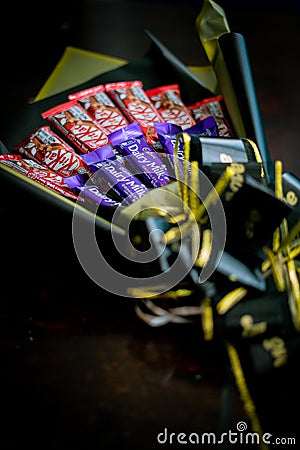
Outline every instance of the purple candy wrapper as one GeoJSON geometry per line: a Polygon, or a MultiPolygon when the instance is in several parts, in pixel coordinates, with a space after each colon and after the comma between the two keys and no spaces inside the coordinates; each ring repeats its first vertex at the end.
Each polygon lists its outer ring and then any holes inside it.
{"type": "Polygon", "coordinates": [[[116,207],[118,206],[122,203],[111,198],[107,195],[102,192],[101,191],[100,187],[95,185],[85,185],[80,188],[80,196],[85,199],[93,201],[93,202],[102,206],[109,207],[116,207]]]}
{"type": "Polygon", "coordinates": [[[70,177],[64,178],[64,180],[69,187],[79,195],[86,200],[89,200],[99,205],[104,206],[116,206],[120,205],[120,202],[108,196],[108,195],[101,191],[100,187],[94,184],[91,179],[84,175],[78,174],[70,177]]]}
{"type": "Polygon", "coordinates": [[[213,116],[209,116],[201,120],[194,125],[184,131],[188,133],[188,134],[192,134],[211,137],[216,136],[218,136],[218,128],[217,123],[214,117],[213,116]]]}
{"type": "Polygon", "coordinates": [[[70,188],[76,192],[79,192],[80,188],[87,182],[89,178],[86,175],[82,174],[77,174],[69,177],[65,177],[64,180],[65,182],[68,186],[70,188]]]}
{"type": "Polygon", "coordinates": [[[109,200],[112,196],[119,203],[124,201],[125,204],[130,204],[137,200],[147,193],[149,190],[137,177],[133,175],[125,165],[116,155],[110,145],[108,145],[82,156],[88,166],[94,173],[88,178],[80,175],[69,177],[65,180],[69,187],[83,193],[91,199],[99,199],[99,195],[106,195],[109,200]],[[98,192],[91,190],[92,185],[98,188],[98,192]]]}
{"type": "Polygon", "coordinates": [[[104,192],[108,191],[115,195],[120,200],[127,204],[130,204],[144,196],[150,190],[141,181],[128,170],[126,166],[117,159],[109,159],[99,164],[99,169],[92,176],[93,183],[100,187],[104,192]]]}
{"type": "Polygon", "coordinates": [[[87,154],[83,155],[82,154],[82,158],[87,165],[88,165],[91,170],[95,171],[99,169],[98,168],[97,164],[107,159],[115,159],[116,155],[111,145],[107,144],[101,148],[95,150],[87,154]],[[93,170],[94,165],[95,163],[95,169],[93,170]]]}
{"type": "Polygon", "coordinates": [[[182,132],[182,128],[178,125],[167,122],[155,122],[154,125],[158,138],[162,146],[166,153],[170,155],[174,155],[174,151],[177,135],[182,132]]]}
{"type": "Polygon", "coordinates": [[[124,158],[126,166],[150,188],[155,188],[164,186],[171,181],[167,166],[162,161],[159,156],[148,143],[145,138],[141,127],[138,122],[134,122],[129,125],[110,134],[109,137],[110,141],[118,153],[120,153],[124,158]]]}
{"type": "MultiPolygon", "coordinates": [[[[216,121],[213,116],[210,116],[201,120],[191,127],[184,130],[180,127],[176,125],[169,123],[159,123],[157,122],[154,124],[159,140],[167,153],[173,156],[174,152],[177,135],[182,132],[188,133],[189,135],[212,136],[218,136],[218,129],[216,121]]],[[[181,142],[178,147],[178,158],[183,159],[184,157],[183,147],[181,142]]]]}

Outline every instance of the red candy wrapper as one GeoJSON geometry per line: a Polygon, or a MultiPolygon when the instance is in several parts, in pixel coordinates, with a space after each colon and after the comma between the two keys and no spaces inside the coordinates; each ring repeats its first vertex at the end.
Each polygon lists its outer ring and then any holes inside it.
{"type": "Polygon", "coordinates": [[[77,148],[82,153],[88,153],[108,144],[109,142],[106,130],[99,125],[88,115],[86,111],[76,100],[72,100],[54,107],[42,113],[42,117],[57,127],[77,148]]]}
{"type": "Polygon", "coordinates": [[[109,133],[113,132],[120,128],[125,126],[129,123],[118,107],[113,103],[111,99],[105,91],[105,85],[99,85],[68,95],[69,100],[77,100],[94,120],[109,133]]]}
{"type": "Polygon", "coordinates": [[[8,156],[7,160],[2,158],[0,160],[0,166],[4,165],[21,174],[33,180],[55,192],[59,194],[69,198],[73,200],[77,200],[78,196],[74,194],[65,182],[62,176],[56,173],[44,166],[36,162],[32,159],[26,159],[21,157],[17,159],[10,158],[11,155],[3,155],[3,157],[8,156]]]}
{"type": "Polygon", "coordinates": [[[166,122],[175,124],[179,126],[184,130],[192,126],[196,123],[191,113],[182,101],[179,86],[178,84],[173,84],[171,85],[161,86],[146,91],[146,94],[153,104],[158,111],[164,121],[166,122]]]}
{"type": "Polygon", "coordinates": [[[1,154],[0,157],[0,162],[5,160],[16,161],[22,159],[22,156],[17,154],[1,154]]]}
{"type": "Polygon", "coordinates": [[[134,81],[128,81],[109,83],[105,84],[105,89],[124,114],[130,123],[136,121],[141,125],[145,136],[148,142],[155,147],[155,144],[158,140],[154,126],[154,122],[162,122],[163,119],[158,112],[145,92],[141,81],[136,80],[134,81]]]}
{"type": "Polygon", "coordinates": [[[43,126],[38,128],[22,140],[19,144],[14,147],[14,150],[22,154],[40,164],[47,167],[63,177],[73,176],[71,175],[90,173],[90,169],[80,156],[74,150],[74,149],[65,142],[51,130],[49,126],[43,126]]]}
{"type": "Polygon", "coordinates": [[[218,133],[220,137],[236,137],[229,120],[226,110],[223,98],[221,95],[209,98],[197,102],[191,105],[187,106],[188,110],[190,111],[196,122],[200,120],[209,116],[213,115],[217,123],[218,127],[218,133]]]}

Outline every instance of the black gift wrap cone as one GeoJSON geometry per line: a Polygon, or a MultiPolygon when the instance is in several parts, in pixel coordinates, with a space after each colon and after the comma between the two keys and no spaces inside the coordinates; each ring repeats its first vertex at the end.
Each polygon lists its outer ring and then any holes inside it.
{"type": "MultiPolygon", "coordinates": [[[[260,150],[266,173],[271,183],[273,179],[273,166],[266,140],[265,134],[262,122],[261,114],[254,83],[250,62],[246,45],[245,39],[240,33],[229,32],[221,35],[218,40],[219,46],[230,81],[231,86],[225,85],[226,79],[221,72],[222,64],[217,69],[216,75],[227,107],[232,118],[239,113],[242,125],[244,130],[239,128],[235,130],[240,137],[246,137],[254,141],[260,150]],[[232,108],[236,108],[233,114],[232,108]],[[238,112],[236,109],[237,104],[238,112]]],[[[239,120],[233,120],[235,128],[239,127],[239,120]]]]}

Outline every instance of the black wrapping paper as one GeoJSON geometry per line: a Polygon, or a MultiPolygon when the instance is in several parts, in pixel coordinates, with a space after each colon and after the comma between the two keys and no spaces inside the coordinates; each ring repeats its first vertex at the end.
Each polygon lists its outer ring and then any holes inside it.
{"type": "MultiPolygon", "coordinates": [[[[223,59],[232,85],[233,91],[222,86],[222,73],[218,72],[217,76],[224,96],[225,101],[229,110],[233,107],[231,99],[235,96],[242,122],[244,126],[245,137],[254,141],[259,147],[268,177],[270,182],[274,179],[273,168],[263,126],[260,109],[255,88],[246,42],[244,36],[238,33],[230,32],[221,35],[218,40],[223,59]]],[[[237,130],[238,134],[240,135],[241,130],[237,130]]]]}

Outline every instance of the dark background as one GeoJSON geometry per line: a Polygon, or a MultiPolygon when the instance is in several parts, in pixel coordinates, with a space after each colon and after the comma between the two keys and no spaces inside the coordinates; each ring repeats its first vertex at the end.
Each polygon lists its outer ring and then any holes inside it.
{"type": "MultiPolygon", "coordinates": [[[[13,213],[1,210],[3,251],[2,262],[3,268],[0,325],[1,379],[0,390],[2,421],[0,440],[0,450],[16,450],[25,447],[47,450],[86,450],[118,448],[125,449],[156,449],[155,437],[165,427],[178,432],[206,432],[219,430],[221,425],[235,429],[238,420],[246,420],[240,399],[232,389],[219,345],[203,343],[199,325],[169,325],[158,329],[150,328],[136,317],[133,303],[99,291],[74,264],[71,242],[63,238],[68,232],[66,225],[55,218],[55,230],[39,217],[39,208],[30,218],[19,215],[17,201],[13,213]]],[[[150,41],[143,30],[149,29],[187,65],[208,64],[193,25],[202,5],[202,1],[82,1],[68,2],[55,0],[39,6],[28,2],[17,5],[9,3],[1,19],[1,121],[2,139],[5,145],[5,121],[14,121],[14,114],[25,104],[32,101],[61,57],[67,45],[131,60],[138,58],[147,51],[150,41]]],[[[285,170],[300,176],[299,146],[300,88],[299,40],[300,10],[298,1],[228,1],[218,2],[225,9],[231,29],[245,35],[265,131],[272,158],[283,160],[285,170]]],[[[278,406],[275,415],[279,421],[289,411],[278,406]]],[[[276,392],[266,394],[266,404],[277,401],[276,392]]],[[[292,396],[293,388],[289,387],[283,402],[285,408],[292,396]]],[[[278,390],[288,389],[286,379],[278,384],[278,390]]],[[[9,196],[7,186],[2,185],[2,196],[9,196]]]]}

